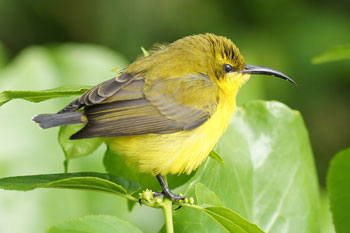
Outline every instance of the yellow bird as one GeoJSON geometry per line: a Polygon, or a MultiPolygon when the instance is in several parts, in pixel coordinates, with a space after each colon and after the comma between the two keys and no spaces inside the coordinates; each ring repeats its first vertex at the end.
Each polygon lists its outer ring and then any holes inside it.
{"type": "Polygon", "coordinates": [[[224,37],[211,34],[203,34],[185,37],[165,46],[152,50],[148,56],[140,58],[123,70],[119,76],[106,81],[94,87],[72,102],[56,114],[42,114],[36,116],[32,119],[44,128],[73,124],[86,124],[82,130],[71,136],[71,140],[95,137],[103,137],[111,150],[125,159],[130,166],[137,167],[140,173],[150,173],[156,176],[162,187],[162,192],[154,195],[163,195],[175,201],[184,198],[171,192],[163,178],[166,174],[178,174],[185,173],[189,174],[199,166],[206,158],[226,129],[236,108],[236,95],[241,86],[250,78],[250,74],[257,74],[270,75],[284,79],[294,83],[294,81],[282,73],[266,67],[247,65],[239,50],[232,41],[224,37]]]}

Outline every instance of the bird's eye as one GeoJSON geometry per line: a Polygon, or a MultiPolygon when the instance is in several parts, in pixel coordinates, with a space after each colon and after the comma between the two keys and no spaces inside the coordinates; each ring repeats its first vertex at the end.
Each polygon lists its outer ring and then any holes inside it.
{"type": "Polygon", "coordinates": [[[224,64],[223,67],[225,73],[228,73],[233,71],[235,69],[229,64],[224,64]]]}

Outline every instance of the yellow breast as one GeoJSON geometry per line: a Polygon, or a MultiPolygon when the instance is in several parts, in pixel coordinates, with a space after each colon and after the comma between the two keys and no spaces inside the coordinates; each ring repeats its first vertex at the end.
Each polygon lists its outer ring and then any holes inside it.
{"type": "Polygon", "coordinates": [[[216,111],[209,120],[199,127],[189,131],[185,131],[169,134],[150,134],[135,136],[126,136],[113,138],[109,144],[111,150],[120,156],[124,157],[128,164],[138,168],[139,172],[146,173],[160,174],[164,175],[169,174],[190,173],[198,167],[206,158],[228,126],[232,115],[235,109],[235,91],[230,90],[230,92],[222,92],[223,98],[220,98],[216,111]]]}

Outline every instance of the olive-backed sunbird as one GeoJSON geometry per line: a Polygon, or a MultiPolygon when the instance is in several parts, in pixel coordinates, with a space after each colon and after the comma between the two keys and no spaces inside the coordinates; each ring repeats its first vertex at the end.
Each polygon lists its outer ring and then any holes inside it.
{"type": "Polygon", "coordinates": [[[55,114],[39,114],[32,119],[43,128],[74,124],[85,124],[85,127],[70,137],[70,139],[79,139],[97,137],[103,137],[111,150],[126,160],[129,165],[137,168],[140,173],[150,173],[156,176],[162,187],[162,194],[175,201],[184,198],[171,192],[163,178],[167,174],[191,173],[205,160],[227,127],[236,108],[236,96],[239,89],[249,78],[251,74],[271,75],[295,83],[292,79],[280,72],[267,67],[247,65],[239,50],[232,41],[224,37],[208,33],[184,37],[166,46],[151,50],[148,56],[141,57],[126,68],[116,77],[106,81],[88,90],[80,97],[55,114]]]}

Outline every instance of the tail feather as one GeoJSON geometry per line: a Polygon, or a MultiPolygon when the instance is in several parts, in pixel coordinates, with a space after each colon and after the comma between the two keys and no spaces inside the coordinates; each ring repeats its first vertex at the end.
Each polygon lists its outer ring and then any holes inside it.
{"type": "Polygon", "coordinates": [[[32,120],[37,123],[39,123],[40,127],[45,129],[48,128],[65,125],[86,123],[87,122],[86,118],[83,114],[82,112],[66,112],[66,113],[46,114],[41,114],[34,116],[32,120]]]}

